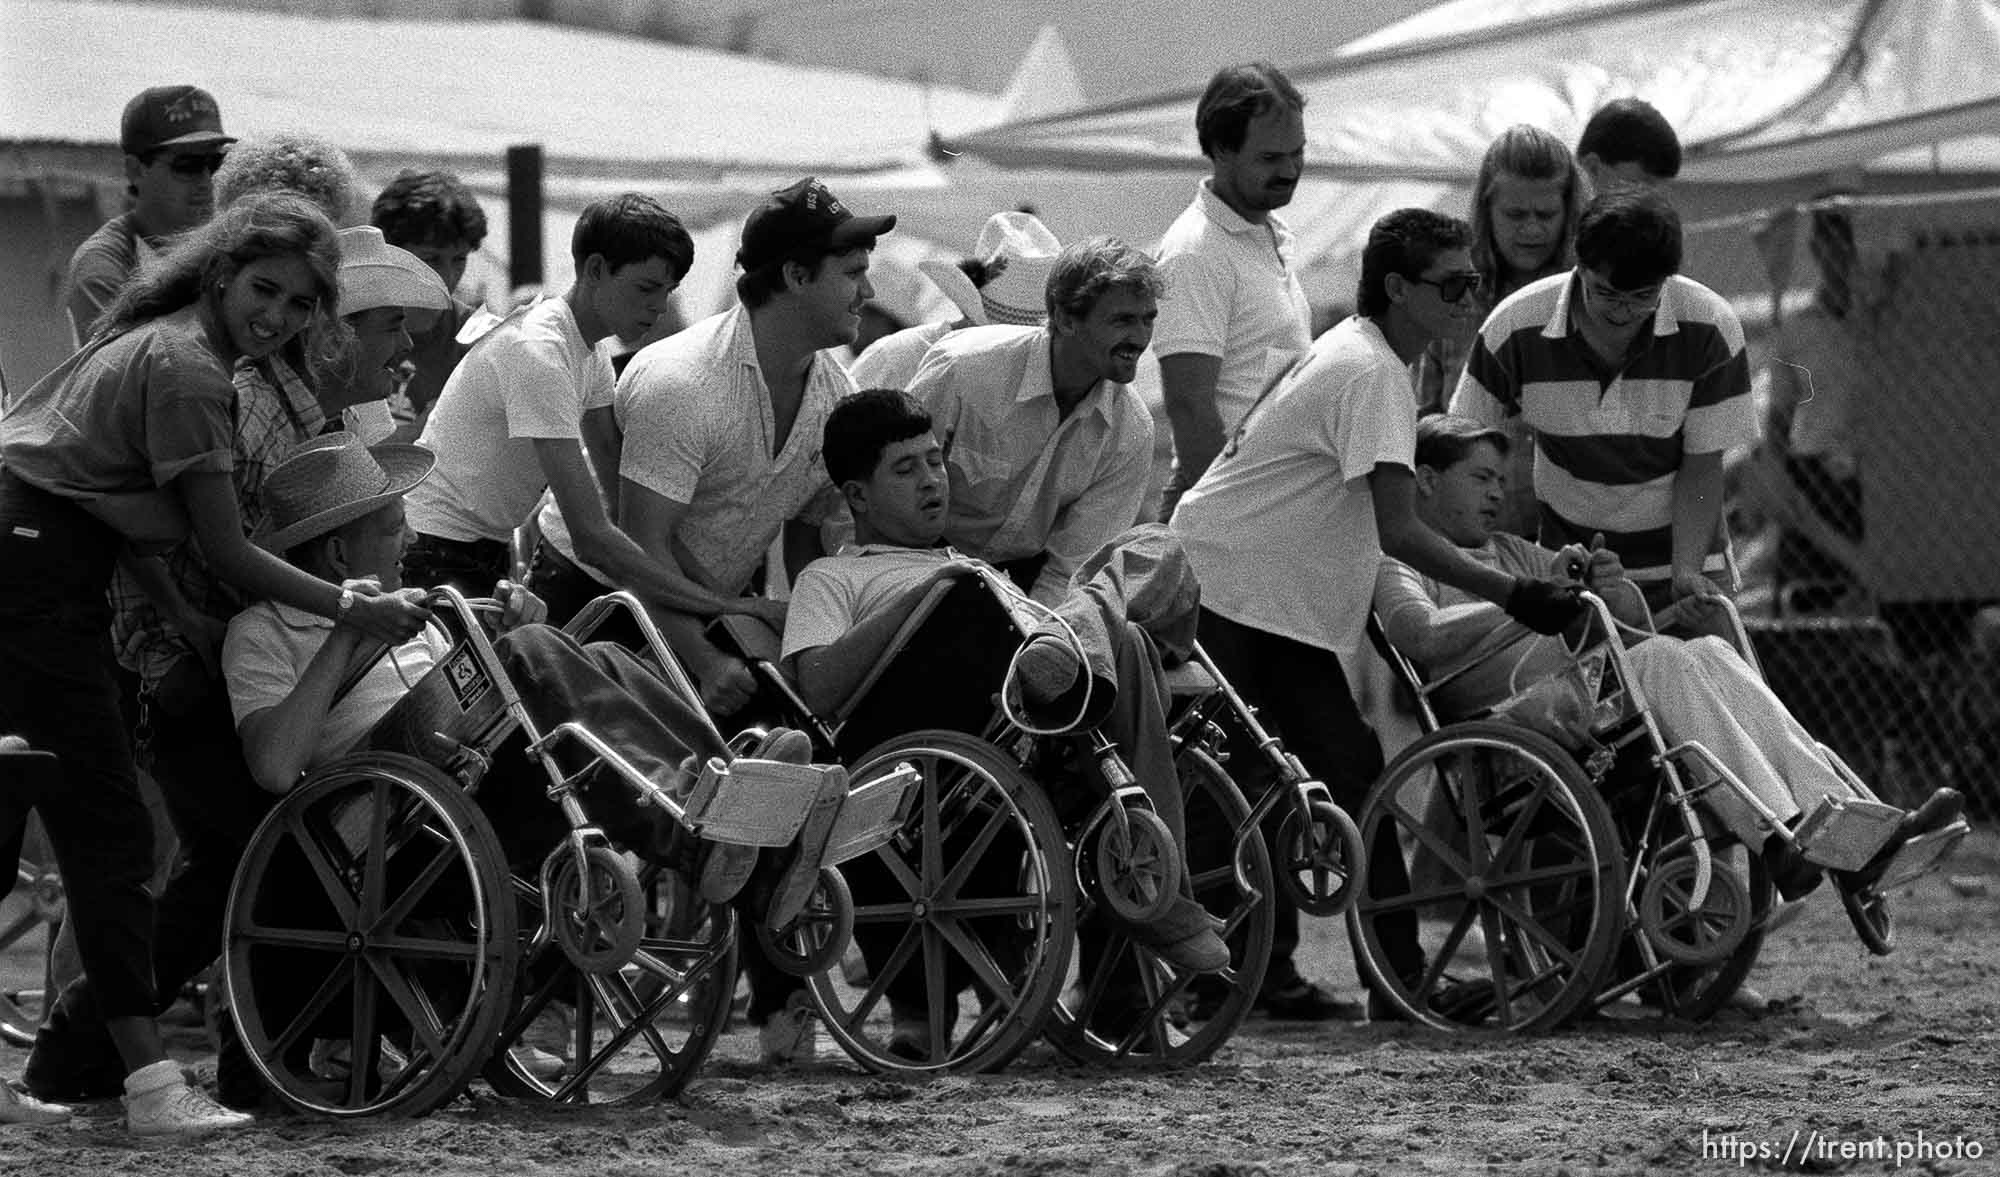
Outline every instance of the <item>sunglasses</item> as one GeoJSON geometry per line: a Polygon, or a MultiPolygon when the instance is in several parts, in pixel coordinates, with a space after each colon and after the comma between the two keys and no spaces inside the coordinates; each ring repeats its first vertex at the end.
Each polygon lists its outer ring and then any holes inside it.
{"type": "Polygon", "coordinates": [[[168,163],[168,170],[176,178],[188,180],[201,178],[206,175],[213,175],[222,165],[226,157],[223,153],[213,154],[184,154],[173,157],[168,163]]]}
{"type": "Polygon", "coordinates": [[[1482,276],[1477,273],[1452,273],[1440,279],[1416,277],[1412,281],[1436,287],[1443,302],[1450,304],[1458,303],[1481,288],[1482,276]]]}

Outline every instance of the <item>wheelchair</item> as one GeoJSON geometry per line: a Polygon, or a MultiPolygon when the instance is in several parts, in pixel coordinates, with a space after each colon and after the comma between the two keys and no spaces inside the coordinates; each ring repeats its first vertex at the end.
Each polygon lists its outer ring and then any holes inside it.
{"type": "Polygon", "coordinates": [[[836,967],[809,976],[809,993],[831,1037],[867,1071],[913,1074],[995,1071],[1040,1037],[1074,1060],[1101,1065],[1185,1064],[1211,1057],[1247,1015],[1272,951],[1274,870],[1257,824],[1279,804],[1292,805],[1290,852],[1275,877],[1321,914],[1338,914],[1362,868],[1359,834],[1326,792],[1261,726],[1203,654],[1167,671],[1170,740],[1184,799],[1188,873],[1196,899],[1221,923],[1234,961],[1217,979],[1226,992],[1212,1018],[1187,1025],[1184,996],[1196,976],[1165,961],[1123,929],[1164,912],[1182,868],[1178,849],[1112,741],[1092,727],[1051,736],[1025,728],[1005,699],[1009,662],[1025,631],[1006,601],[1018,591],[987,569],[931,588],[838,715],[815,716],[781,670],[776,635],[754,620],[726,618],[720,633],[791,712],[784,721],[806,730],[860,781],[903,763],[918,770],[917,800],[898,834],[846,872],[856,894],[855,927],[868,975],[852,982],[836,967]],[[1251,807],[1223,767],[1222,716],[1242,716],[1254,733],[1251,742],[1287,782],[1251,807]],[[929,1042],[916,1051],[895,1049],[896,1001],[922,1009],[929,1042]]]}
{"type": "MultiPolygon", "coordinates": [[[[690,838],[771,847],[794,845],[815,807],[820,774],[841,769],[712,758],[685,800],[668,794],[580,721],[543,728],[529,716],[480,620],[498,609],[441,586],[426,598],[451,645],[372,731],[363,747],[313,772],[275,805],[251,838],[228,897],[223,968],[228,1005],[253,1065],[284,1102],[303,1112],[332,1118],[422,1114],[446,1102],[480,1074],[500,1094],[571,1105],[646,1101],[674,1095],[688,1083],[725,1026],[736,975],[737,921],[730,907],[703,905],[686,886],[665,885],[675,869],[615,849],[584,808],[582,787],[620,788],[667,815],[690,838]],[[474,798],[496,755],[511,739],[542,768],[568,830],[534,869],[511,874],[501,837],[474,798]],[[567,771],[554,753],[566,744],[584,766],[567,771]]],[[[835,865],[887,838],[901,822],[902,793],[915,773],[889,771],[823,816],[822,903],[844,903],[835,865]]],[[[564,630],[582,641],[616,610],[631,614],[665,682],[691,700],[699,697],[635,598],[615,592],[586,607],[564,630]]]]}
{"type": "MultiPolygon", "coordinates": [[[[1384,822],[1441,868],[1443,881],[1402,894],[1379,894],[1366,887],[1348,914],[1364,968],[1379,991],[1412,1021],[1450,1032],[1480,1026],[1518,1032],[1545,1031],[1634,995],[1661,1015],[1695,1022],[1710,1017],[1736,992],[1753,966],[1774,907],[1774,889],[1761,858],[1697,805],[1710,790],[1727,789],[1743,799],[1772,830],[1838,868],[1858,869],[1886,843],[1898,811],[1883,805],[1829,748],[1819,750],[1856,796],[1843,802],[1829,798],[1790,830],[1724,764],[1698,743],[1669,744],[1646,707],[1613,615],[1602,599],[1585,592],[1588,626],[1569,666],[1586,755],[1504,716],[1521,695],[1456,722],[1441,723],[1431,698],[1472,667],[1533,634],[1506,626],[1450,676],[1425,683],[1371,620],[1372,639],[1417,702],[1424,735],[1393,761],[1371,791],[1360,818],[1364,837],[1376,837],[1384,822]],[[1440,936],[1432,919],[1422,936],[1426,964],[1421,976],[1401,976],[1390,966],[1386,940],[1396,925],[1443,909],[1449,922],[1440,936]],[[1424,815],[1432,804],[1443,807],[1449,834],[1424,815]],[[1469,962],[1475,979],[1452,979],[1449,968],[1469,962]],[[1446,1000],[1469,989],[1479,996],[1470,1002],[1446,1000]]],[[[1924,873],[1968,831],[1963,821],[1905,843],[1876,882],[1855,890],[1833,882],[1863,944],[1879,955],[1892,945],[1887,892],[1924,873]]],[[[1753,668],[1759,667],[1739,616],[1724,600],[1731,641],[1753,668]]]]}

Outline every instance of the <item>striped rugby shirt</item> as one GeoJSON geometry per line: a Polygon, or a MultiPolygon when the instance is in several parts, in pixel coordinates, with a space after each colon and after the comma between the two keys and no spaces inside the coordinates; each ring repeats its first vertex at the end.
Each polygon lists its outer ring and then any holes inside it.
{"type": "MultiPolygon", "coordinates": [[[[1535,435],[1534,487],[1540,506],[1539,538],[1544,547],[1587,542],[1599,531],[1635,581],[1664,580],[1671,575],[1673,485],[1684,455],[1718,452],[1755,440],[1756,426],[1742,327],[1727,301],[1698,282],[1676,275],[1666,280],[1652,327],[1620,369],[1611,374],[1571,325],[1571,299],[1577,296],[1580,270],[1547,278],[1523,288],[1497,306],[1482,327],[1450,409],[1493,426],[1519,412],[1535,435]]],[[[1720,528],[1703,568],[1711,574],[1725,569],[1726,533],[1720,528]]]]}

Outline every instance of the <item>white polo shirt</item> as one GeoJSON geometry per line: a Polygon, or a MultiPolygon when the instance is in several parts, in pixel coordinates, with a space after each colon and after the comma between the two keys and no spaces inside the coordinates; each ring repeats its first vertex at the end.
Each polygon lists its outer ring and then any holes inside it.
{"type": "Polygon", "coordinates": [[[1305,363],[1262,404],[1181,502],[1171,522],[1201,583],[1202,605],[1235,622],[1345,656],[1356,648],[1364,632],[1381,552],[1368,476],[1379,463],[1414,468],[1416,412],[1409,374],[1373,321],[1352,316],[1314,341],[1305,363]]]}
{"type": "Polygon", "coordinates": [[[1130,386],[1101,380],[1066,418],[1060,418],[1051,371],[1051,334],[1047,327],[985,326],[957,330],[931,347],[909,391],[932,415],[936,434],[945,445],[951,497],[945,535],[955,547],[993,563],[1049,553],[1031,595],[1048,605],[1062,598],[1070,573],[1102,545],[1133,526],[1150,487],[1153,435],[1151,413],[1130,386]]]}
{"type": "Polygon", "coordinates": [[[607,355],[585,343],[567,300],[554,296],[520,309],[478,339],[444,385],[418,442],[438,454],[434,472],[405,499],[409,525],[417,532],[459,541],[490,540],[505,542],[528,517],[548,485],[532,446],[536,439],[580,439],[583,412],[612,402],[614,375],[607,355]]]}
{"type": "Polygon", "coordinates": [[[1213,193],[1211,178],[1199,182],[1196,197],[1167,231],[1159,246],[1159,266],[1167,281],[1167,296],[1161,301],[1152,344],[1155,355],[1197,354],[1221,359],[1215,402],[1225,431],[1232,430],[1261,393],[1311,347],[1309,303],[1294,267],[1297,242],[1282,218],[1270,213],[1263,224],[1249,223],[1213,193]]]}
{"type": "MultiPolygon", "coordinates": [[[[739,305],[645,348],[632,358],[617,385],[613,405],[623,437],[618,475],[688,508],[675,535],[687,575],[712,591],[732,595],[743,592],[785,522],[795,518],[818,526],[844,513],[821,458],[824,424],[834,405],[856,387],[830,352],[815,353],[798,414],[782,446],[774,446],[776,425],[769,392],[759,369],[749,313],[739,305]]],[[[543,534],[566,557],[576,562],[575,547],[553,499],[538,516],[543,534]]],[[[603,582],[611,579],[578,562],[603,582]]]]}

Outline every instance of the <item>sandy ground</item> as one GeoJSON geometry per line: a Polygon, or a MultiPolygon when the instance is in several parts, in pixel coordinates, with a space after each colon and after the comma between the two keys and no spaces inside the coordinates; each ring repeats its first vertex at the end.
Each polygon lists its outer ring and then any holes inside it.
{"type": "MultiPolygon", "coordinates": [[[[867,1076],[823,1044],[820,1062],[785,1072],[753,1065],[754,1033],[733,1031],[681,1100],[638,1109],[556,1112],[499,1100],[483,1088],[422,1121],[336,1125],[275,1117],[246,1132],[197,1142],[142,1144],[125,1133],[112,1105],[89,1108],[67,1128],[0,1130],[0,1174],[378,1175],[720,1174],[1133,1174],[1214,1177],[1291,1174],[1720,1173],[1736,1169],[1824,1172],[2000,1173],[2000,836],[1981,832],[1948,868],[1898,897],[1899,951],[1884,959],[1865,954],[1829,892],[1819,893],[1767,944],[1751,983],[1768,1001],[1761,1013],[1730,1012],[1702,1027],[1604,1020],[1528,1041],[1481,1033],[1456,1040],[1396,1026],[1298,1026],[1252,1020],[1212,1064],[1184,1072],[1084,1072],[1038,1047],[1001,1075],[910,1084],[867,1076]]],[[[1351,969],[1338,924],[1309,924],[1308,971],[1345,979],[1351,969]]],[[[213,1070],[196,1030],[179,1030],[176,1053],[204,1076],[213,1070]]],[[[18,1074],[24,1052],[0,1047],[0,1073],[18,1074]]]]}

